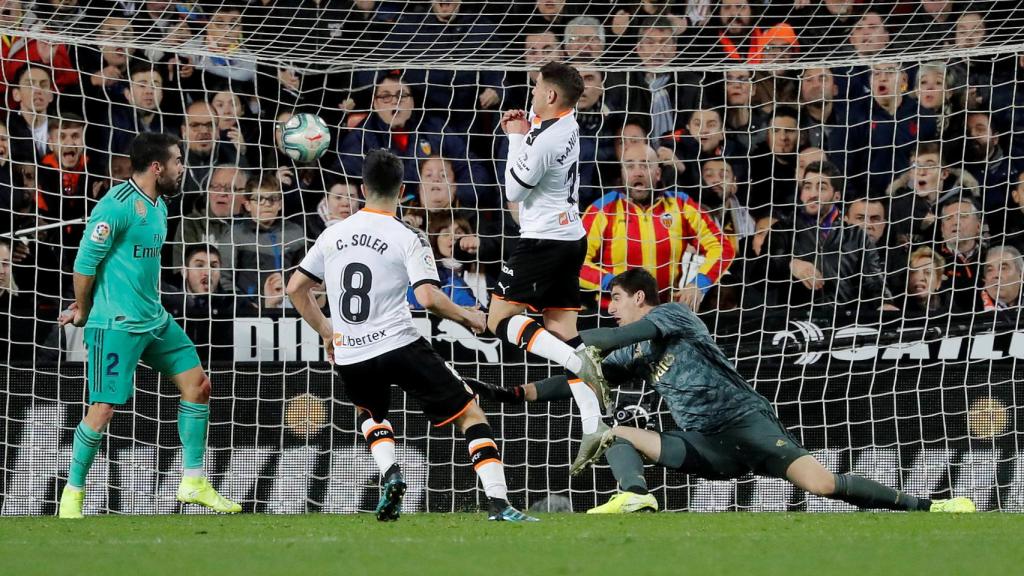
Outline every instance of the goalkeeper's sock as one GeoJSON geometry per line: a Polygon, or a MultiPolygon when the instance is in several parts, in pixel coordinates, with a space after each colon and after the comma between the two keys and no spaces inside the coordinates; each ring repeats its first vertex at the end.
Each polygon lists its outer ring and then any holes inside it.
{"type": "Polygon", "coordinates": [[[862,508],[898,510],[907,511],[928,511],[931,506],[931,500],[912,496],[863,477],[851,474],[835,474],[835,492],[830,496],[862,508]]]}
{"type": "Polygon", "coordinates": [[[549,402],[573,397],[572,389],[565,376],[554,376],[533,383],[536,395],[535,402],[549,402]]]}
{"type": "Polygon", "coordinates": [[[489,498],[507,501],[507,486],[499,450],[493,438],[493,433],[488,423],[480,423],[471,426],[465,430],[464,434],[468,443],[469,452],[472,463],[486,494],[489,498]]]}
{"type": "Polygon", "coordinates": [[[643,472],[643,462],[639,453],[631,443],[621,438],[617,438],[605,452],[605,456],[621,491],[644,495],[650,493],[643,472]]]}
{"type": "Polygon", "coordinates": [[[575,348],[555,336],[534,320],[524,315],[516,315],[499,321],[496,336],[541,357],[560,365],[574,373],[580,370],[582,366],[582,361],[576,354],[575,348]]]}
{"type": "Polygon", "coordinates": [[[184,475],[189,476],[201,475],[206,447],[208,425],[209,419],[209,405],[180,400],[178,410],[178,429],[183,451],[183,461],[184,475]]]}
{"type": "Polygon", "coordinates": [[[94,430],[82,420],[74,432],[72,456],[68,479],[68,486],[78,490],[84,489],[86,477],[98,451],[102,440],[103,434],[94,430]]]}
{"type": "Polygon", "coordinates": [[[396,463],[394,434],[392,426],[388,420],[376,421],[363,411],[360,416],[360,429],[381,474],[386,476],[396,463]]]}

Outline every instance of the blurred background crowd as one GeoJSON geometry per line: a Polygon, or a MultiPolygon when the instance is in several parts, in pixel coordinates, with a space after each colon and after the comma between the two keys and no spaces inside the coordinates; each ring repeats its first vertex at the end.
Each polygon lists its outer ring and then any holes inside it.
{"type": "Polygon", "coordinates": [[[1015,3],[914,0],[871,4],[848,0],[641,2],[394,2],[315,0],[242,0],[202,3],[42,0],[0,2],[0,25],[38,34],[3,36],[0,61],[0,250],[0,339],[56,351],[62,347],[54,320],[72,296],[70,269],[89,209],[113,186],[129,177],[128,144],[138,132],[166,132],[182,137],[187,171],[181,194],[167,200],[170,214],[162,289],[165,305],[200,345],[230,339],[233,317],[289,314],[283,287],[307,249],[325,228],[360,209],[361,158],[369,149],[387,147],[405,160],[407,186],[400,217],[429,236],[447,290],[458,304],[486,307],[502,260],[518,237],[517,206],[503,201],[502,181],[507,150],[498,122],[502,110],[528,107],[537,67],[550,60],[570,61],[581,71],[587,87],[576,112],[580,128],[580,209],[590,245],[579,283],[589,295],[588,321],[601,321],[609,279],[629,267],[643,266],[655,274],[666,302],[691,283],[701,288],[700,311],[747,332],[799,317],[837,325],[859,322],[1016,328],[1020,317],[1024,240],[1024,61],[1017,53],[984,50],[1021,29],[1015,3]],[[280,150],[281,124],[299,111],[320,115],[332,129],[332,147],[315,165],[296,164],[280,150]],[[413,65],[378,70],[331,65],[368,56],[393,56],[413,65]],[[926,53],[936,47],[963,49],[964,56],[931,61],[926,53]],[[325,65],[287,60],[288,51],[325,56],[325,65]],[[438,59],[459,63],[457,68],[426,67],[438,59]],[[807,65],[811,56],[838,64],[807,65]],[[509,62],[535,71],[508,71],[509,62]]]}

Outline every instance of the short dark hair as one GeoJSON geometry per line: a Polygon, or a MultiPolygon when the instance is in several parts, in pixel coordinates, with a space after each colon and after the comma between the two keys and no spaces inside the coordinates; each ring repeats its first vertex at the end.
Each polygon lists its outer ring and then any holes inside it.
{"type": "Polygon", "coordinates": [[[373,196],[392,199],[398,195],[404,180],[404,166],[401,160],[389,150],[381,148],[372,150],[366,154],[363,166],[363,183],[368,197],[373,196]]]}
{"type": "Polygon", "coordinates": [[[278,178],[276,171],[270,170],[265,170],[257,173],[254,177],[247,180],[245,188],[247,197],[251,197],[258,191],[267,191],[279,193],[283,193],[281,182],[278,178]]]}
{"type": "Polygon", "coordinates": [[[584,82],[579,72],[571,65],[555,61],[551,61],[541,67],[539,72],[544,81],[554,86],[567,106],[575,107],[585,88],[584,82]]]}
{"type": "Polygon", "coordinates": [[[62,113],[59,118],[55,126],[59,129],[68,128],[72,126],[79,126],[84,129],[87,125],[86,120],[80,115],[73,113],[62,113]]]}
{"type": "Polygon", "coordinates": [[[795,107],[782,105],[783,106],[775,106],[772,114],[772,118],[781,117],[788,117],[794,119],[799,125],[799,111],[795,107]]]}
{"type": "Polygon", "coordinates": [[[888,217],[890,207],[888,197],[877,195],[864,195],[862,194],[846,201],[847,208],[853,204],[859,202],[863,202],[867,204],[878,204],[882,207],[886,217],[888,217]]]}
{"type": "Polygon", "coordinates": [[[844,179],[842,173],[836,165],[828,161],[822,162],[815,162],[808,165],[805,169],[804,174],[804,179],[809,174],[821,174],[828,178],[830,184],[835,191],[840,194],[844,191],[845,185],[844,179]]]}
{"type": "Polygon", "coordinates": [[[52,70],[47,66],[34,62],[30,62],[16,70],[14,77],[14,82],[11,88],[17,88],[25,74],[27,74],[30,70],[35,69],[42,70],[47,73],[48,79],[50,79],[51,85],[51,90],[53,90],[52,70]]]}
{"type": "Polygon", "coordinates": [[[203,252],[215,255],[220,259],[221,255],[219,249],[212,245],[208,244],[192,244],[187,247],[184,254],[183,264],[187,265],[192,256],[198,253],[203,252]]]}
{"type": "Polygon", "coordinates": [[[641,290],[644,294],[644,303],[650,306],[656,306],[660,304],[658,292],[658,287],[656,279],[644,268],[637,267],[629,269],[615,276],[612,280],[609,286],[609,290],[619,287],[629,295],[632,296],[641,290]]]}
{"type": "Polygon", "coordinates": [[[181,146],[180,138],[170,134],[158,132],[144,132],[135,137],[128,148],[133,172],[138,173],[145,172],[152,162],[166,163],[172,156],[169,150],[172,146],[181,146]]]}

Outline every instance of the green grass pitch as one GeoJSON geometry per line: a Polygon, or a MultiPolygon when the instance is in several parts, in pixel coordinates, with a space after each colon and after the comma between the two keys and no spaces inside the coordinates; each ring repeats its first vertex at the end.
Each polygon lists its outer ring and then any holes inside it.
{"type": "Polygon", "coordinates": [[[359,575],[568,574],[632,576],[646,574],[841,575],[876,576],[884,574],[971,574],[1004,575],[1024,573],[1024,515],[988,514],[957,516],[926,514],[747,514],[664,514],[596,517],[579,514],[547,514],[536,524],[489,524],[482,514],[407,514],[398,523],[379,524],[372,515],[234,516],[89,517],[80,521],[60,521],[54,518],[0,518],[0,574],[11,575],[185,575],[334,574],[359,575]]]}

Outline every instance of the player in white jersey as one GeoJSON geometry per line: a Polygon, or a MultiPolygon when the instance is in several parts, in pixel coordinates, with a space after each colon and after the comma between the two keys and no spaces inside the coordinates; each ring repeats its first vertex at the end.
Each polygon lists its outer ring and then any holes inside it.
{"type": "Polygon", "coordinates": [[[470,458],[487,494],[490,520],[535,521],[509,505],[503,466],[493,433],[470,388],[437,354],[415,328],[405,295],[412,284],[417,300],[433,313],[457,322],[479,334],[486,328],[482,312],[457,306],[442,292],[431,249],[425,235],[395,218],[397,202],[404,189],[402,161],[383,148],[366,154],[363,172],[363,190],[367,207],[324,230],[289,281],[288,293],[300,314],[323,338],[328,360],[335,366],[349,400],[359,409],[359,424],[384,481],[376,513],[379,521],[398,520],[406,485],[395,457],[394,433],[388,418],[391,384],[398,385],[421,404],[427,417],[438,427],[454,423],[468,440],[470,458]],[[324,317],[310,290],[322,282],[326,288],[332,318],[324,317]]]}
{"type": "Polygon", "coordinates": [[[541,68],[533,92],[532,113],[514,109],[503,114],[501,125],[509,140],[505,187],[508,200],[519,204],[521,238],[502,268],[488,317],[488,327],[497,336],[564,367],[582,419],[583,441],[572,468],[576,471],[599,447],[600,440],[607,427],[601,420],[602,404],[608,405],[609,393],[601,371],[599,359],[590,357],[578,334],[576,323],[581,304],[579,277],[587,249],[586,233],[581,221],[578,204],[580,136],[574,108],[584,89],[582,77],[572,66],[552,61],[541,68]],[[527,309],[543,314],[543,326],[524,314],[527,309]]]}

